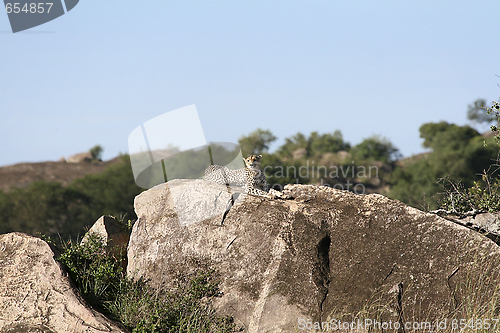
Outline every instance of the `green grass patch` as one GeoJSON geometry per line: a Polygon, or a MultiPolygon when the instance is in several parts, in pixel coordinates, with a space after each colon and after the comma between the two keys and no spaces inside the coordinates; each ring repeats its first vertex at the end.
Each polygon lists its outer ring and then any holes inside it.
{"type": "Polygon", "coordinates": [[[91,235],[85,243],[76,241],[61,242],[57,243],[50,239],[45,239],[50,243],[58,248],[61,252],[57,259],[67,270],[71,278],[82,295],[88,303],[111,319],[121,322],[133,332],[180,332],[184,333],[215,332],[226,333],[239,331],[231,318],[217,315],[211,306],[212,300],[220,295],[214,271],[198,271],[189,276],[179,276],[176,290],[158,290],[151,287],[142,279],[134,280],[128,279],[122,263],[125,259],[126,251],[109,251],[106,244],[96,235],[91,235]]]}

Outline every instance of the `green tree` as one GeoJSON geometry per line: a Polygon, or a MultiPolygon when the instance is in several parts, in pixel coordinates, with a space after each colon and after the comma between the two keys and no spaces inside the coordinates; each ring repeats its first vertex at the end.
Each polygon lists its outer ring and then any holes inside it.
{"type": "MultiPolygon", "coordinates": [[[[481,180],[474,181],[473,186],[467,188],[461,184],[457,184],[451,180],[447,179],[443,180],[444,189],[440,194],[438,198],[438,202],[441,209],[449,213],[456,214],[462,214],[477,211],[486,211],[493,212],[500,211],[500,178],[499,173],[500,159],[498,154],[495,160],[486,171],[484,169],[481,175],[481,180]]],[[[485,109],[488,116],[500,123],[500,102],[493,101],[492,106],[485,109]]],[[[495,139],[496,143],[500,146],[500,133],[496,132],[495,139]]],[[[494,132],[498,131],[497,125],[491,125],[491,130],[494,132]]],[[[484,146],[488,146],[487,142],[484,146]]]]}
{"type": "Polygon", "coordinates": [[[268,151],[271,143],[278,139],[268,130],[263,130],[259,128],[251,133],[247,136],[243,136],[239,138],[239,142],[243,156],[248,156],[252,154],[260,154],[268,151]]]}
{"type": "Polygon", "coordinates": [[[278,190],[282,190],[285,185],[297,183],[302,184],[307,184],[312,180],[308,177],[309,173],[304,170],[300,173],[301,167],[305,169],[303,161],[299,160],[291,161],[293,160],[284,160],[276,154],[264,154],[262,160],[261,169],[264,171],[268,184],[272,187],[278,190]]]}
{"type": "MultiPolygon", "coordinates": [[[[460,130],[459,126],[443,121],[437,123],[427,123],[422,125],[419,130],[420,132],[420,137],[424,139],[424,142],[422,143],[423,147],[428,148],[432,148],[435,140],[439,140],[441,138],[437,135],[440,133],[443,133],[450,130],[456,132],[460,130]]],[[[466,133],[469,138],[480,134],[475,130],[467,126],[465,130],[461,130],[463,136],[466,133]]]]}
{"type": "Polygon", "coordinates": [[[283,157],[290,158],[293,156],[293,152],[300,148],[305,148],[307,151],[308,145],[308,138],[307,138],[300,132],[289,138],[285,138],[285,142],[282,146],[278,148],[277,152],[279,156],[283,157]]]}
{"type": "Polygon", "coordinates": [[[439,192],[440,188],[437,182],[439,180],[433,170],[432,162],[430,161],[428,156],[424,156],[416,162],[407,165],[403,167],[396,167],[391,176],[390,177],[390,181],[393,185],[389,193],[389,197],[399,200],[407,204],[420,209],[435,208],[435,201],[432,196],[439,192]]]}
{"type": "Polygon", "coordinates": [[[332,133],[320,134],[317,132],[312,132],[308,138],[300,132],[289,138],[285,138],[285,143],[276,151],[280,157],[291,158],[296,150],[303,148],[307,151],[307,157],[317,157],[322,154],[330,152],[333,153],[343,150],[350,150],[350,144],[344,141],[340,131],[338,129],[332,133]]]}
{"type": "Polygon", "coordinates": [[[500,146],[500,134],[499,130],[500,124],[500,102],[494,101],[493,100],[492,106],[487,109],[487,113],[495,116],[497,124],[495,125],[491,125],[491,130],[498,133],[495,136],[496,141],[499,146],[500,146]]]}
{"type": "Polygon", "coordinates": [[[399,150],[387,139],[377,135],[375,135],[365,139],[359,144],[355,146],[351,149],[351,153],[354,158],[358,160],[373,160],[380,161],[386,163],[391,163],[400,158],[399,150]]]}
{"type": "Polygon", "coordinates": [[[72,189],[63,187],[60,183],[52,182],[39,181],[31,184],[26,188],[13,188],[7,193],[0,194],[0,216],[1,220],[0,229],[2,233],[17,231],[25,232],[34,235],[38,233],[44,233],[48,235],[57,235],[58,233],[75,236],[82,230],[83,226],[92,223],[86,220],[85,207],[89,202],[90,198],[79,192],[72,189]]]}
{"type": "Polygon", "coordinates": [[[484,123],[489,124],[495,121],[497,118],[495,114],[491,112],[488,112],[488,108],[485,107],[486,103],[486,99],[478,99],[472,103],[468,105],[467,117],[468,119],[477,123],[484,123]]]}
{"type": "Polygon", "coordinates": [[[420,208],[425,207],[436,208],[436,201],[434,197],[443,189],[437,183],[439,179],[448,177],[455,182],[460,183],[466,187],[472,186],[476,180],[481,180],[479,174],[487,170],[498,152],[496,148],[484,145],[484,138],[475,130],[468,126],[460,126],[443,122],[438,123],[428,123],[421,126],[420,135],[424,140],[423,147],[431,148],[431,152],[416,162],[405,166],[401,166],[397,168],[391,178],[392,186],[390,196],[420,208]]]}
{"type": "Polygon", "coordinates": [[[343,150],[350,150],[350,144],[344,141],[341,131],[337,130],[332,133],[323,134],[321,135],[316,132],[312,132],[308,140],[308,147],[311,152],[311,155],[316,155],[325,153],[330,152],[334,153],[343,150]]]}
{"type": "Polygon", "coordinates": [[[97,145],[93,147],[88,151],[91,153],[92,157],[92,159],[97,160],[101,160],[102,158],[102,154],[103,150],[102,146],[98,145],[97,145]]]}

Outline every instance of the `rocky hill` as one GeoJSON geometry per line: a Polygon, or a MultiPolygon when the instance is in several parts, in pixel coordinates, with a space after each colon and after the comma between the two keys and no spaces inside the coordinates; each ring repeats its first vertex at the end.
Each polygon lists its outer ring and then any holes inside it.
{"type": "Polygon", "coordinates": [[[33,182],[39,180],[59,182],[66,186],[74,180],[89,174],[99,173],[109,166],[121,161],[119,157],[106,161],[95,161],[89,162],[83,161],[75,163],[69,163],[65,161],[54,162],[22,163],[0,167],[0,190],[7,191],[13,187],[26,187],[33,182]]]}

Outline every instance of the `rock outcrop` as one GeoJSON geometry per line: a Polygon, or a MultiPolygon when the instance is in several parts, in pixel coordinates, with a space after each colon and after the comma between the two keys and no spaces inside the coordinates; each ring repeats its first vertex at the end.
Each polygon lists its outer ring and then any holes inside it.
{"type": "MultiPolygon", "coordinates": [[[[196,271],[199,267],[215,268],[220,278],[222,295],[214,305],[219,313],[231,315],[250,332],[296,332],[301,323],[346,318],[370,318],[395,322],[431,320],[463,315],[459,306],[466,291],[463,287],[485,279],[489,267],[498,267],[500,255],[497,245],[478,233],[434,215],[426,213],[380,195],[359,195],[326,187],[299,185],[286,186],[285,190],[294,200],[271,200],[250,196],[240,197],[228,212],[231,195],[221,186],[200,180],[175,180],[155,187],[135,197],[135,210],[139,218],[133,228],[128,249],[128,275],[135,278],[144,277],[155,287],[169,287],[178,272],[196,271]],[[485,264],[481,258],[488,258],[485,264]]],[[[492,272],[487,279],[497,284],[497,277],[492,272]]]]}
{"type": "Polygon", "coordinates": [[[54,253],[46,242],[40,239],[20,233],[0,234],[0,332],[43,332],[47,333],[60,332],[127,332],[87,306],[72,286],[70,281],[54,258],[54,253]]]}
{"type": "Polygon", "coordinates": [[[301,159],[307,155],[307,151],[306,148],[300,148],[292,152],[292,156],[293,160],[301,159]]]}
{"type": "Polygon", "coordinates": [[[89,152],[83,152],[85,153],[80,153],[73,155],[70,156],[65,160],[69,163],[76,163],[87,162],[91,162],[93,158],[92,154],[89,152]]]}
{"type": "Polygon", "coordinates": [[[63,186],[67,186],[76,179],[83,177],[89,174],[96,174],[102,172],[108,167],[124,161],[118,157],[108,161],[96,163],[71,163],[51,162],[29,163],[22,163],[0,167],[0,190],[7,192],[12,188],[20,187],[24,188],[36,181],[55,181],[62,184],[63,186]]]}
{"type": "MultiPolygon", "coordinates": [[[[125,254],[129,240],[129,232],[122,227],[114,217],[104,215],[99,218],[87,232],[81,242],[82,244],[87,242],[92,234],[100,238],[104,244],[106,244],[107,253],[111,254],[118,258],[125,254]]],[[[126,261],[122,262],[122,266],[126,269],[126,261]]]]}
{"type": "Polygon", "coordinates": [[[456,217],[447,216],[447,219],[475,230],[482,232],[490,238],[498,243],[500,242],[500,213],[481,213],[474,216],[468,216],[464,218],[460,219],[456,217]]]}

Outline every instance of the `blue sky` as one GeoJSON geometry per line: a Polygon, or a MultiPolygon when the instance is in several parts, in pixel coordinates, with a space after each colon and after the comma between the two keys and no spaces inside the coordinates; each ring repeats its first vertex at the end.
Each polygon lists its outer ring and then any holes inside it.
{"type": "Polygon", "coordinates": [[[127,152],[128,136],[137,126],[166,112],[192,104],[196,105],[207,141],[236,142],[239,137],[258,128],[269,129],[280,139],[271,148],[276,149],[287,138],[299,132],[308,134],[314,131],[325,133],[341,130],[345,140],[354,145],[374,134],[385,136],[406,156],[423,151],[418,129],[423,123],[444,120],[462,125],[467,123],[466,106],[481,96],[489,101],[500,98],[500,66],[500,2],[496,1],[301,1],[105,1],[99,2],[82,0],[72,11],[55,20],[22,33],[12,34],[6,13],[0,15],[0,165],[53,160],[87,150],[98,143],[104,147],[104,159],[109,159],[121,152],[127,152]]]}

